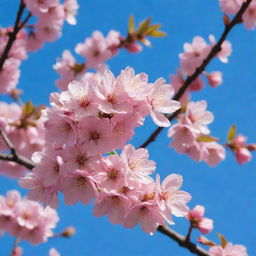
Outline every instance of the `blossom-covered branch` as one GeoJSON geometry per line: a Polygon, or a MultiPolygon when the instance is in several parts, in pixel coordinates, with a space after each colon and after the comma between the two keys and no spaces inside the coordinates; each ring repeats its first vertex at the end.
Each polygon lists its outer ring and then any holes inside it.
{"type": "MultiPolygon", "coordinates": [[[[246,0],[248,1],[244,2],[240,9],[232,20],[233,21],[226,21],[225,26],[225,28],[219,40],[199,67],[195,70],[193,74],[187,77],[183,84],[174,96],[173,99],[175,100],[179,100],[184,94],[188,88],[199,76],[205,69],[206,67],[215,56],[220,52],[222,48],[221,48],[223,43],[230,32],[237,24],[241,23],[242,17],[252,1],[253,0],[246,0]]],[[[147,147],[150,143],[154,141],[163,129],[163,127],[158,127],[149,137],[144,143],[139,146],[143,148],[147,147]]],[[[179,110],[174,113],[168,116],[169,121],[171,121],[179,114],[180,110],[179,110]]]]}

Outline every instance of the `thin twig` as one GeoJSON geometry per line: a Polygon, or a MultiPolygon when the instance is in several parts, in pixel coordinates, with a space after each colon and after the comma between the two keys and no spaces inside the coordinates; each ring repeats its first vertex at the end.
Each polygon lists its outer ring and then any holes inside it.
{"type": "Polygon", "coordinates": [[[11,152],[10,154],[0,153],[0,160],[9,161],[17,163],[24,166],[29,169],[32,170],[35,166],[35,164],[30,160],[22,156],[17,153],[15,148],[13,144],[8,137],[6,133],[1,130],[0,131],[0,135],[3,140],[11,152]]]}
{"type": "MultiPolygon", "coordinates": [[[[210,62],[217,54],[217,53],[221,51],[221,47],[222,43],[226,40],[226,38],[231,30],[233,29],[233,27],[240,23],[241,23],[242,17],[242,16],[252,1],[253,0],[247,0],[241,7],[237,14],[235,16],[229,24],[225,25],[225,28],[219,40],[215,46],[212,49],[206,58],[202,63],[195,71],[192,75],[187,77],[183,84],[177,93],[174,95],[173,100],[179,100],[183,95],[187,89],[191,84],[205,69],[210,62]]],[[[163,129],[163,127],[158,127],[149,137],[145,142],[140,145],[140,147],[144,148],[148,146],[150,143],[154,141],[163,129]]],[[[177,116],[178,112],[177,111],[173,114],[166,117],[171,121],[177,116]]]]}
{"type": "Polygon", "coordinates": [[[159,226],[158,229],[159,232],[166,235],[167,236],[178,243],[181,247],[187,248],[190,252],[199,256],[209,256],[208,252],[202,248],[198,246],[189,240],[186,240],[186,238],[168,227],[169,226],[165,225],[163,226],[159,226]]]}
{"type": "Polygon", "coordinates": [[[6,45],[2,55],[0,58],[0,71],[2,70],[5,62],[8,57],[8,56],[13,44],[15,41],[19,32],[24,26],[28,21],[31,16],[32,16],[30,12],[21,24],[20,24],[23,12],[25,8],[25,4],[24,4],[23,0],[21,0],[20,3],[16,18],[14,27],[12,32],[9,33],[9,39],[6,45]]]}
{"type": "Polygon", "coordinates": [[[193,230],[193,225],[191,221],[190,223],[189,230],[185,238],[185,241],[190,241],[192,232],[193,230]]]}

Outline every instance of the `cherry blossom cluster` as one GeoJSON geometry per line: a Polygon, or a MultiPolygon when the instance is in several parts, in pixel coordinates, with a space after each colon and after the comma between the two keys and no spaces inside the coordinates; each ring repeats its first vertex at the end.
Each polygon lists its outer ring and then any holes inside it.
{"type": "Polygon", "coordinates": [[[252,156],[252,154],[251,152],[256,150],[256,144],[245,144],[247,139],[244,135],[240,134],[239,134],[226,144],[228,148],[232,150],[232,152],[234,152],[236,159],[239,164],[243,164],[246,163],[251,160],[252,156]]]}
{"type": "Polygon", "coordinates": [[[81,56],[86,59],[86,63],[79,64],[69,50],[65,50],[62,55],[62,58],[58,59],[56,65],[55,63],[54,68],[61,77],[56,81],[56,85],[62,90],[67,90],[68,85],[71,81],[75,79],[79,79],[86,70],[92,68],[98,69],[103,67],[101,66],[109,59],[118,53],[118,50],[121,46],[121,42],[122,38],[119,32],[112,29],[105,38],[100,31],[93,32],[92,37],[87,39],[82,43],[77,44],[75,48],[75,52],[81,56]]]}
{"type": "Polygon", "coordinates": [[[200,205],[197,205],[193,208],[195,209],[190,210],[187,216],[186,217],[190,222],[192,226],[192,228],[197,228],[201,233],[206,234],[210,232],[213,228],[213,222],[211,219],[204,217],[205,208],[204,207],[200,205]]]}
{"type": "MultiPolygon", "coordinates": [[[[20,74],[20,69],[21,61],[22,61],[27,58],[26,43],[26,33],[22,29],[18,34],[13,46],[10,51],[7,59],[6,59],[2,68],[0,71],[0,92],[1,94],[10,93],[16,86],[19,80],[20,74]]],[[[9,35],[13,30],[12,26],[9,28],[0,28],[0,57],[3,54],[7,43],[9,39],[9,35]]]]}
{"type": "MultiPolygon", "coordinates": [[[[251,30],[255,28],[256,26],[256,1],[254,0],[253,0],[248,7],[242,17],[242,21],[247,29],[251,30]]],[[[236,14],[239,10],[241,8],[242,4],[246,2],[246,0],[220,0],[220,5],[224,13],[229,14],[233,15],[236,14]]]]}
{"type": "MultiPolygon", "coordinates": [[[[30,25],[24,24],[26,28],[20,29],[18,33],[9,53],[7,57],[4,61],[4,65],[0,71],[0,93],[5,94],[11,94],[18,83],[20,75],[20,66],[22,61],[27,58],[27,52],[37,50],[43,46],[44,42],[51,42],[60,37],[62,28],[65,20],[71,24],[76,24],[75,15],[78,8],[77,0],[65,0],[62,5],[59,0],[43,0],[39,1],[31,0],[24,0],[24,3],[31,14],[38,17],[38,22],[34,25],[30,25]]],[[[8,28],[0,28],[0,56],[2,56],[9,40],[9,35],[13,32],[14,28],[12,26],[8,28]]],[[[23,26],[20,23],[19,26],[23,26]]]]}
{"type": "Polygon", "coordinates": [[[134,42],[129,43],[125,43],[124,39],[118,31],[111,30],[105,38],[100,31],[93,32],[92,37],[87,39],[82,43],[78,43],[74,51],[85,59],[84,63],[80,64],[76,61],[74,57],[70,51],[66,50],[62,53],[62,58],[58,59],[56,65],[55,63],[54,68],[61,77],[55,82],[58,88],[62,90],[67,90],[68,85],[71,81],[80,79],[86,70],[93,68],[98,70],[100,69],[104,69],[104,65],[107,60],[111,58],[118,53],[119,48],[124,47],[129,51],[133,53],[141,51],[142,49],[141,45],[134,42]]]}
{"type": "Polygon", "coordinates": [[[157,227],[166,221],[173,223],[171,215],[180,216],[185,216],[188,211],[186,204],[191,198],[189,193],[178,190],[182,184],[182,177],[174,174],[167,177],[161,185],[159,175],[155,182],[149,175],[155,171],[155,163],[148,159],[148,151],[142,148],[137,150],[131,145],[124,145],[133,135],[135,126],[142,125],[145,117],[150,113],[155,123],[161,126],[169,126],[169,121],[162,113],[172,113],[181,107],[178,102],[171,100],[173,93],[173,88],[162,79],[158,79],[154,84],[149,84],[145,74],[135,75],[133,68],[126,68],[116,79],[109,70],[95,74],[87,74],[82,81],[75,81],[69,84],[68,90],[60,93],[51,94],[51,102],[52,108],[47,109],[46,117],[46,146],[44,150],[34,154],[32,160],[37,164],[32,173],[19,181],[21,186],[30,190],[27,194],[29,198],[48,204],[54,207],[58,207],[58,191],[62,192],[66,204],[71,205],[80,201],[87,206],[95,198],[94,216],[102,216],[108,213],[110,221],[114,224],[122,224],[129,229],[139,223],[144,231],[148,233],[154,233],[157,227]],[[120,155],[112,151],[117,149],[123,149],[120,155]]]}
{"type": "Polygon", "coordinates": [[[215,139],[209,136],[210,132],[208,125],[213,121],[214,117],[212,113],[206,110],[207,106],[206,101],[201,101],[197,102],[189,102],[186,107],[183,113],[179,114],[177,124],[170,127],[168,133],[168,137],[172,137],[172,141],[169,145],[174,148],[176,152],[183,154],[187,154],[193,159],[197,161],[205,161],[208,165],[213,166],[217,165],[220,161],[224,160],[226,155],[224,147],[216,142],[215,139]]]}
{"type": "Polygon", "coordinates": [[[179,217],[185,216],[188,212],[188,208],[185,204],[192,198],[187,192],[179,190],[182,184],[182,176],[174,174],[170,175],[161,183],[158,174],[155,182],[149,175],[153,173],[156,169],[155,162],[148,160],[148,151],[142,148],[137,150],[131,145],[126,145],[123,150],[120,156],[116,154],[107,156],[95,155],[90,155],[79,146],[74,146],[55,152],[55,159],[51,152],[51,160],[49,155],[36,153],[33,160],[37,162],[37,166],[34,168],[33,173],[20,180],[20,185],[25,188],[30,189],[28,193],[29,198],[35,200],[57,207],[57,191],[63,192],[64,200],[67,205],[71,205],[80,201],[87,206],[94,198],[94,215],[100,217],[107,214],[109,219],[112,224],[121,224],[127,228],[131,228],[140,223],[143,230],[150,234],[154,233],[159,225],[163,225],[166,222],[173,224],[172,215],[179,217]]]}
{"type": "Polygon", "coordinates": [[[32,14],[34,16],[38,17],[37,23],[31,27],[28,35],[27,42],[27,51],[34,51],[42,47],[45,42],[51,42],[57,40],[61,35],[62,28],[65,20],[72,25],[76,25],[76,20],[75,16],[79,7],[77,1],[78,0],[65,0],[63,4],[58,0],[42,0],[38,1],[32,0],[23,0],[27,8],[32,14]]]}
{"type": "MultiPolygon", "coordinates": [[[[180,67],[176,74],[171,75],[171,83],[174,87],[177,92],[183,84],[188,75],[192,75],[199,66],[201,65],[212,49],[216,45],[216,41],[213,35],[210,35],[209,38],[210,44],[207,43],[202,37],[198,36],[194,37],[191,43],[184,43],[184,52],[179,55],[180,61],[180,67]]],[[[186,92],[182,97],[181,102],[185,104],[189,101],[189,91],[197,91],[201,90],[204,86],[204,82],[201,76],[193,81],[186,92]]],[[[214,71],[210,73],[204,72],[203,74],[212,88],[219,86],[222,82],[222,73],[218,71],[214,71]]],[[[231,43],[228,41],[224,41],[221,47],[221,51],[215,56],[224,63],[228,63],[228,57],[230,56],[232,49],[231,43]]]]}
{"type": "Polygon", "coordinates": [[[111,30],[106,37],[99,31],[94,31],[91,37],[85,39],[83,43],[78,43],[75,48],[75,52],[86,60],[82,63],[78,63],[75,58],[69,50],[64,51],[61,58],[58,59],[56,64],[53,67],[61,77],[55,82],[59,89],[63,90],[67,90],[69,82],[73,80],[79,80],[82,76],[82,74],[90,69],[102,70],[106,68],[105,62],[117,54],[122,47],[132,53],[137,53],[142,51],[142,45],[137,43],[138,41],[149,47],[151,43],[145,38],[149,36],[156,37],[166,36],[164,32],[158,30],[161,26],[157,24],[151,25],[151,19],[146,19],[145,21],[141,22],[137,30],[135,30],[134,23],[134,19],[131,15],[129,22],[128,33],[126,37],[124,37],[117,31],[111,30]]]}
{"type": "Polygon", "coordinates": [[[226,247],[219,246],[211,246],[211,248],[209,250],[209,256],[230,256],[228,255],[237,256],[248,256],[246,247],[245,247],[242,245],[233,245],[232,243],[228,243],[224,246],[226,247]]]}
{"type": "MultiPolygon", "coordinates": [[[[4,102],[0,102],[0,127],[1,131],[8,135],[9,139],[13,144],[15,148],[17,153],[22,155],[30,159],[32,155],[35,151],[41,150],[45,143],[44,138],[45,130],[43,121],[40,112],[41,110],[34,107],[29,102],[22,107],[15,103],[8,104],[4,102]]],[[[26,170],[25,167],[15,163],[14,162],[0,161],[0,173],[8,176],[17,178],[23,176],[26,170]]],[[[0,138],[0,150],[5,151],[9,150],[8,146],[2,138],[0,138]]]]}
{"type": "Polygon", "coordinates": [[[21,197],[18,191],[13,190],[6,193],[6,197],[0,196],[0,230],[5,231],[16,237],[21,240],[25,240],[29,241],[33,245],[44,242],[53,235],[52,229],[55,228],[57,221],[58,223],[59,218],[56,211],[48,206],[44,208],[38,203],[21,197]]]}

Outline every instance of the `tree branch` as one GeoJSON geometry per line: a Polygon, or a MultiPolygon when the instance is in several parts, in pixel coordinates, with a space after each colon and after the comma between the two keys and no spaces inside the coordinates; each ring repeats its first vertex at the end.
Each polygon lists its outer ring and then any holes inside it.
{"type": "Polygon", "coordinates": [[[9,161],[14,162],[26,167],[27,168],[31,170],[35,167],[35,165],[32,161],[28,159],[23,156],[19,155],[16,151],[14,146],[8,137],[6,133],[1,130],[0,131],[0,135],[7,146],[9,148],[11,152],[10,154],[0,153],[0,160],[9,161]]]}
{"type": "Polygon", "coordinates": [[[14,42],[15,42],[17,35],[19,32],[27,22],[32,15],[30,12],[21,24],[20,24],[23,12],[25,8],[25,4],[24,4],[23,0],[21,0],[20,3],[16,18],[14,27],[12,32],[9,33],[9,39],[6,45],[2,55],[0,58],[0,71],[2,70],[6,59],[8,58],[8,55],[14,42]]]}
{"type": "MultiPolygon", "coordinates": [[[[237,24],[241,23],[242,17],[242,16],[252,1],[253,0],[247,0],[241,7],[237,14],[235,16],[229,24],[225,25],[225,28],[219,40],[215,46],[212,49],[206,58],[202,63],[195,71],[192,75],[188,76],[181,87],[178,92],[174,95],[173,100],[179,100],[183,95],[187,89],[191,84],[205,69],[210,62],[216,55],[217,53],[221,51],[221,46],[230,32],[237,24]]],[[[158,127],[140,147],[144,148],[148,146],[150,143],[154,141],[163,129],[163,127],[158,127]]],[[[176,117],[179,112],[180,111],[176,111],[174,114],[167,116],[169,120],[170,121],[171,121],[176,117]]]]}
{"type": "MultiPolygon", "coordinates": [[[[173,100],[179,100],[183,95],[192,82],[204,71],[206,67],[218,52],[221,51],[221,46],[222,44],[233,27],[241,22],[243,13],[244,13],[252,1],[253,0],[247,0],[241,7],[240,9],[233,19],[229,24],[225,25],[225,28],[219,40],[215,46],[214,46],[209,54],[199,67],[195,71],[192,75],[187,77],[179,91],[174,95],[173,100]]],[[[192,230],[191,226],[187,237],[183,236],[171,229],[166,225],[164,226],[159,226],[158,229],[159,232],[167,236],[178,243],[182,247],[186,248],[192,253],[201,256],[209,256],[208,252],[202,248],[193,243],[190,239],[190,235],[192,230]]],[[[143,148],[147,147],[150,143],[154,141],[163,129],[163,127],[158,127],[150,136],[139,148],[143,148]]],[[[179,110],[171,115],[167,116],[170,122],[179,114],[179,110]]]]}
{"type": "Polygon", "coordinates": [[[159,226],[158,229],[159,232],[167,236],[178,243],[181,247],[187,248],[190,252],[199,256],[209,256],[208,252],[202,248],[193,243],[189,240],[185,239],[187,238],[183,236],[171,229],[166,225],[162,226],[159,226]]]}

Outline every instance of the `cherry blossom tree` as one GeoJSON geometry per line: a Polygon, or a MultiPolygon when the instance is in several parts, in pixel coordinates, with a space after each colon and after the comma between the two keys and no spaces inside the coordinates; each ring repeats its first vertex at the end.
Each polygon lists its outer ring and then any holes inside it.
{"type": "MultiPolygon", "coordinates": [[[[208,109],[207,98],[197,101],[192,98],[206,86],[217,88],[223,83],[223,72],[216,70],[210,71],[208,66],[214,59],[227,64],[232,53],[232,43],[228,38],[235,27],[241,26],[250,31],[256,27],[256,0],[217,0],[223,17],[223,33],[218,37],[211,34],[206,38],[195,35],[190,42],[184,42],[183,51],[178,55],[179,65],[175,74],[171,74],[169,82],[161,77],[152,82],[147,73],[138,72],[132,67],[120,68],[119,74],[114,74],[108,65],[108,61],[123,51],[132,54],[138,54],[143,51],[143,47],[151,46],[150,38],[162,38],[167,34],[148,17],[137,25],[134,16],[128,17],[128,31],[122,32],[111,29],[106,35],[96,29],[89,38],[77,43],[73,50],[68,44],[61,56],[57,56],[53,68],[59,77],[55,82],[56,90],[49,95],[49,105],[44,102],[37,106],[30,101],[24,102],[22,90],[17,88],[20,79],[22,62],[30,56],[31,52],[44,51],[45,44],[52,43],[61,37],[64,24],[80,26],[75,17],[79,11],[79,2],[75,0],[20,0],[14,24],[0,28],[0,93],[5,95],[5,101],[0,101],[0,173],[16,181],[20,189],[25,189],[26,193],[24,197],[16,190],[11,189],[0,197],[0,231],[3,236],[9,234],[16,239],[10,252],[12,256],[24,256],[21,241],[28,241],[32,246],[58,238],[66,238],[74,235],[75,229],[71,226],[58,233],[53,230],[59,221],[58,210],[59,202],[63,199],[67,207],[80,202],[83,206],[93,205],[93,216],[98,217],[106,216],[112,225],[120,225],[125,229],[132,229],[138,224],[147,236],[161,233],[192,254],[204,256],[248,256],[246,247],[228,240],[225,236],[219,233],[214,241],[205,236],[213,230],[214,224],[206,208],[193,200],[193,194],[189,193],[189,188],[183,189],[183,177],[177,171],[164,176],[157,167],[158,162],[151,160],[149,146],[153,147],[161,132],[166,132],[170,147],[178,154],[183,154],[192,159],[194,164],[202,162],[214,168],[233,153],[235,162],[242,165],[250,161],[256,145],[239,132],[237,126],[231,124],[227,129],[227,138],[223,141],[214,135],[209,126],[214,120],[214,114],[208,109]],[[136,148],[131,141],[140,126],[143,130],[149,116],[157,127],[151,134],[144,128],[144,133],[148,134],[147,139],[136,148]],[[186,219],[188,228],[185,235],[177,232],[174,225],[177,217],[186,219]],[[196,230],[203,234],[195,239],[191,236],[196,230]]],[[[56,248],[49,248],[49,256],[61,255],[56,248]]]]}

